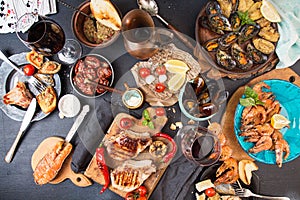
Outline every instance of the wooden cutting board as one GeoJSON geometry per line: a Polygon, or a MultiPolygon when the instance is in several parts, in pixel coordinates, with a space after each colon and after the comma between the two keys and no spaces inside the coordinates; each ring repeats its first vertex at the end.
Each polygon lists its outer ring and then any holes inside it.
{"type": "MultiPolygon", "coordinates": [[[[223,131],[227,138],[227,145],[229,145],[233,150],[233,154],[232,156],[238,160],[244,159],[248,159],[253,160],[242,148],[239,143],[235,135],[234,128],[234,124],[233,122],[236,108],[239,102],[239,98],[243,96],[245,86],[241,86],[241,87],[237,89],[228,102],[227,105],[225,112],[222,118],[221,124],[223,129],[223,131]]],[[[279,79],[289,81],[290,79],[294,79],[294,84],[300,86],[300,77],[293,70],[289,68],[284,68],[286,69],[276,69],[269,72],[265,74],[255,78],[250,81],[250,82],[246,85],[251,86],[261,81],[271,79],[279,79]]]]}
{"type": "MultiPolygon", "coordinates": [[[[78,173],[73,172],[72,168],[71,170],[72,152],[66,159],[61,169],[57,175],[50,183],[53,184],[57,184],[67,179],[69,179],[77,186],[82,187],[86,187],[92,185],[92,183],[85,175],[78,173]]],[[[32,155],[31,164],[33,170],[35,169],[39,161],[44,157],[47,152],[51,151],[57,142],[65,140],[63,138],[57,137],[49,137],[42,141],[38,147],[32,155]]]]}
{"type": "MultiPolygon", "coordinates": [[[[153,160],[155,164],[157,169],[156,173],[154,173],[142,184],[147,188],[148,192],[148,198],[150,196],[166,169],[169,163],[164,163],[159,159],[154,159],[148,152],[148,148],[147,148],[137,156],[134,160],[142,160],[149,159],[153,160]]],[[[139,121],[130,129],[137,132],[149,132],[152,136],[160,131],[164,126],[167,121],[167,117],[165,115],[161,117],[157,116],[154,122],[155,129],[150,129],[145,126],[141,126],[141,120],[135,119],[139,121]]],[[[85,172],[85,175],[103,186],[105,183],[104,177],[102,173],[98,168],[95,155],[94,155],[90,163],[85,172]]],[[[134,118],[126,113],[121,113],[116,116],[103,140],[104,140],[112,136],[118,128],[119,121],[124,117],[134,118]]],[[[108,167],[112,170],[118,166],[122,165],[123,162],[112,159],[105,151],[105,159],[108,167]]],[[[126,193],[115,188],[114,189],[110,184],[109,189],[112,191],[125,198],[126,193]]],[[[172,147],[171,143],[165,139],[159,138],[161,140],[168,146],[168,151],[167,153],[171,151],[172,147]]],[[[151,108],[147,108],[150,114],[151,118],[152,118],[155,112],[155,108],[149,107],[151,108]]]]}

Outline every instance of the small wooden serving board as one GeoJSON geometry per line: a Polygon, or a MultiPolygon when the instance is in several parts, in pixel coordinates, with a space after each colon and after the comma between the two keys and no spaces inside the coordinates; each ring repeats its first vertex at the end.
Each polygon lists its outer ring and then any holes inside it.
{"type": "MultiPolygon", "coordinates": [[[[238,160],[247,159],[253,160],[242,148],[238,142],[234,130],[234,124],[233,122],[236,108],[239,102],[239,98],[241,98],[244,92],[244,90],[245,86],[241,86],[241,87],[237,89],[230,99],[228,103],[224,114],[222,118],[221,124],[223,128],[223,131],[227,139],[227,145],[229,145],[233,150],[233,157],[238,160]]],[[[289,68],[284,68],[286,69],[276,69],[269,72],[253,79],[246,85],[251,86],[261,81],[271,79],[279,79],[289,81],[290,78],[293,77],[295,78],[294,84],[300,86],[300,78],[293,70],[289,68]]]]}
{"type": "MultiPolygon", "coordinates": [[[[53,184],[57,184],[67,179],[69,179],[77,186],[82,187],[86,187],[92,185],[92,183],[85,175],[78,173],[73,172],[71,168],[72,155],[69,155],[64,162],[62,167],[57,175],[50,183],[53,184]]],[[[32,169],[34,170],[39,162],[47,153],[53,149],[57,142],[65,140],[63,138],[57,137],[49,137],[42,141],[41,143],[35,151],[32,156],[31,163],[32,169]]]]}
{"type": "MultiPolygon", "coordinates": [[[[156,116],[155,120],[153,117],[155,114],[155,108],[149,107],[151,108],[147,108],[150,114],[151,119],[153,119],[155,129],[151,129],[146,126],[142,125],[141,123],[143,119],[137,119],[125,113],[120,113],[116,116],[103,140],[103,141],[107,139],[120,131],[119,125],[118,125],[120,121],[123,117],[127,117],[132,119],[135,121],[135,125],[129,129],[133,131],[140,132],[140,133],[144,132],[148,132],[152,136],[160,131],[164,126],[167,121],[167,116],[156,116]]],[[[156,166],[157,171],[150,176],[143,184],[147,189],[148,193],[148,197],[150,196],[157,184],[167,167],[169,163],[165,163],[161,162],[161,159],[154,159],[149,153],[147,148],[142,152],[135,158],[132,160],[144,160],[151,159],[156,166]]],[[[90,163],[85,172],[85,175],[103,186],[105,183],[104,177],[102,173],[98,168],[95,155],[94,155],[90,163]]],[[[105,160],[108,167],[112,170],[117,167],[121,165],[125,161],[119,161],[112,159],[105,151],[105,160]]],[[[160,140],[167,144],[168,148],[168,154],[172,149],[172,145],[169,141],[162,138],[153,138],[152,137],[153,141],[160,140]]],[[[115,188],[114,189],[110,184],[109,189],[122,197],[125,197],[126,193],[115,188]]]]}

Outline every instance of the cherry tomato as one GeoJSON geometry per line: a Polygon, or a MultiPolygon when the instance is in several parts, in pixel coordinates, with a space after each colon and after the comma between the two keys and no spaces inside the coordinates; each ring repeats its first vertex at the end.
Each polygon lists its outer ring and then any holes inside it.
{"type": "Polygon", "coordinates": [[[161,107],[160,107],[156,108],[155,112],[156,110],[156,114],[157,116],[161,116],[165,115],[165,109],[161,107]]]}
{"type": "Polygon", "coordinates": [[[24,72],[26,76],[32,76],[33,75],[35,71],[35,67],[33,65],[29,64],[28,64],[24,66],[23,69],[24,72]]]}
{"type": "Polygon", "coordinates": [[[147,197],[145,196],[141,196],[136,199],[137,200],[147,200],[147,197]]]}
{"type": "Polygon", "coordinates": [[[135,200],[134,194],[132,192],[128,192],[127,194],[126,192],[125,199],[126,200],[135,200]]]}
{"type": "Polygon", "coordinates": [[[205,190],[205,192],[206,196],[211,197],[213,197],[216,193],[215,189],[213,188],[209,188],[205,190]]]}
{"type": "Polygon", "coordinates": [[[146,78],[147,76],[151,74],[151,72],[149,68],[144,67],[139,69],[139,74],[142,78],[146,78]]]}
{"type": "Polygon", "coordinates": [[[120,121],[120,127],[124,129],[128,129],[133,126],[133,121],[129,118],[124,117],[124,119],[123,117],[120,121]]]}
{"type": "Polygon", "coordinates": [[[155,86],[155,87],[156,92],[160,92],[159,93],[164,91],[166,87],[163,83],[157,83],[155,86]]]}
{"type": "Polygon", "coordinates": [[[161,65],[157,67],[156,68],[155,70],[158,75],[162,75],[166,74],[166,67],[163,65],[161,65]]]}
{"type": "Polygon", "coordinates": [[[137,189],[137,193],[138,192],[140,197],[142,197],[146,196],[147,192],[147,188],[145,186],[141,186],[137,189]]]}

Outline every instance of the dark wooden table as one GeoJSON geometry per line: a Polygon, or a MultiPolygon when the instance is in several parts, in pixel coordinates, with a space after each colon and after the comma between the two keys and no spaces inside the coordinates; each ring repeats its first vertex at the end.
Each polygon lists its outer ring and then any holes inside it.
{"type": "MultiPolygon", "coordinates": [[[[12,143],[20,127],[21,123],[13,120],[0,111],[0,132],[1,136],[0,145],[0,182],[0,199],[6,200],[15,199],[92,199],[118,200],[122,198],[109,191],[100,196],[99,192],[102,186],[95,184],[86,188],[77,187],[68,180],[58,185],[53,185],[49,184],[42,186],[37,186],[33,181],[31,165],[31,158],[32,154],[39,144],[46,138],[54,135],[65,136],[75,119],[59,119],[57,110],[43,120],[33,123],[23,139],[11,164],[7,164],[4,160],[5,155],[12,143]]],[[[288,196],[294,200],[300,199],[300,175],[299,171],[300,159],[298,158],[293,161],[285,164],[281,169],[274,165],[269,165],[258,163],[259,169],[258,173],[260,193],[281,196],[288,196]]],[[[199,12],[206,1],[192,1],[170,0],[158,1],[160,15],[176,27],[178,30],[192,38],[195,38],[195,21],[199,12]]],[[[108,48],[96,50],[109,59],[120,74],[116,74],[116,80],[132,66],[137,60],[126,54],[120,38],[117,42],[108,48]],[[122,62],[113,62],[122,56],[122,62]]],[[[27,51],[29,50],[20,42],[15,34],[2,34],[0,37],[1,43],[0,48],[4,51],[6,55],[11,55],[27,51]]],[[[58,4],[58,14],[49,16],[58,22],[63,28],[67,38],[75,38],[71,29],[71,22],[73,11],[58,4]]],[[[64,65],[60,74],[62,85],[62,95],[69,93],[74,93],[70,84],[68,74],[71,66],[64,65]]],[[[136,0],[113,0],[121,12],[123,16],[132,9],[137,8],[136,0]]],[[[226,89],[232,94],[238,87],[247,83],[251,78],[233,81],[225,78],[223,81],[226,89]]],[[[291,68],[300,75],[300,62],[298,62],[291,68]]],[[[83,54],[91,53],[92,49],[83,46],[83,54]]],[[[69,1],[68,2],[76,6],[83,2],[78,0],[69,1]]],[[[156,26],[165,27],[161,22],[154,18],[156,26]]],[[[82,103],[89,103],[84,99],[80,98],[82,103]]],[[[109,98],[109,93],[102,97],[109,98]]]]}

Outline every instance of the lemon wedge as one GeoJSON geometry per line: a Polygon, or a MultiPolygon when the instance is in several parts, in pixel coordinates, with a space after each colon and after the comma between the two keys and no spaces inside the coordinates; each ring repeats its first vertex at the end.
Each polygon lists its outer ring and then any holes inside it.
{"type": "Polygon", "coordinates": [[[262,12],[263,17],[271,22],[280,22],[281,20],[281,18],[275,7],[269,2],[265,0],[263,0],[262,3],[261,7],[260,8],[261,14],[262,12]]]}
{"type": "Polygon", "coordinates": [[[172,60],[168,60],[165,64],[165,66],[168,72],[175,73],[179,73],[184,74],[190,69],[186,63],[180,60],[175,60],[176,59],[172,60]]]}
{"type": "Polygon", "coordinates": [[[179,91],[181,87],[182,87],[185,82],[186,74],[184,73],[177,73],[173,76],[172,76],[168,82],[168,87],[171,91],[175,92],[179,91]]]}
{"type": "Polygon", "coordinates": [[[271,119],[271,124],[274,129],[281,129],[289,125],[290,121],[282,115],[280,114],[274,114],[271,119]]]}

